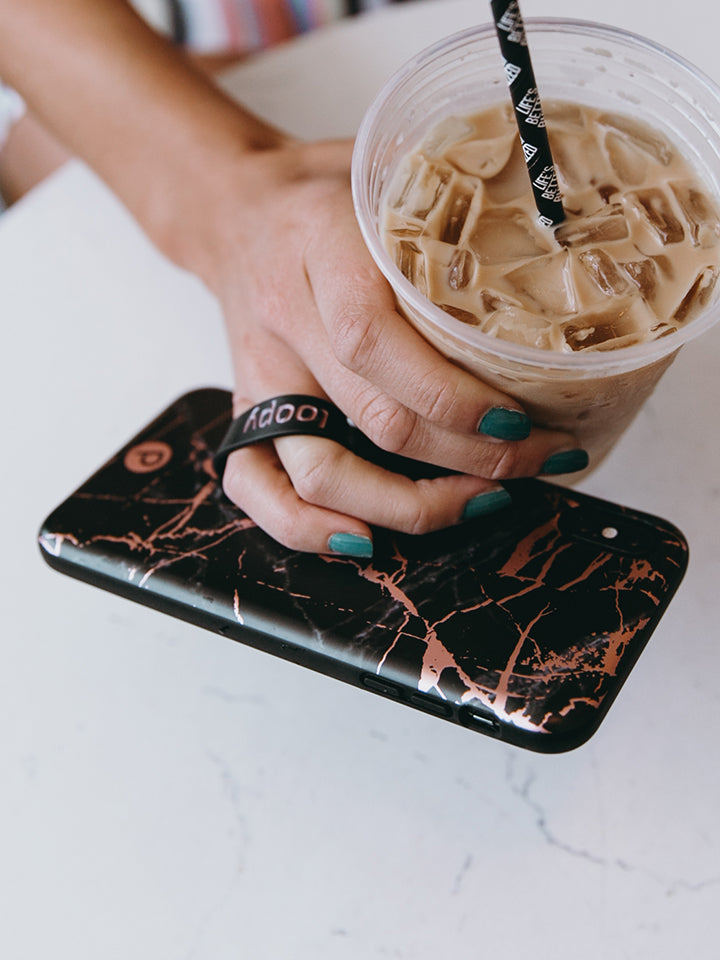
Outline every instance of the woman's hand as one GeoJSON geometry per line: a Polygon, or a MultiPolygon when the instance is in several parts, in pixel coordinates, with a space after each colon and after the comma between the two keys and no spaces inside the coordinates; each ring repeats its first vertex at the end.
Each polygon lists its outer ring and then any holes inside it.
{"type": "Polygon", "coordinates": [[[235,415],[275,395],[293,393],[331,399],[379,448],[458,471],[455,475],[417,482],[363,460],[333,441],[315,437],[286,437],[241,449],[229,456],[223,484],[228,496],[276,539],[297,550],[369,553],[373,523],[413,534],[434,530],[507,504],[510,499],[498,480],[540,473],[554,453],[575,448],[572,436],[531,428],[519,404],[447,361],[397,313],[391,290],[376,268],[359,233],[352,206],[349,178],[351,142],[305,144],[272,136],[270,146],[242,154],[223,190],[225,198],[213,231],[216,240],[205,279],[220,298],[225,315],[236,384],[235,415]]]}
{"type": "Polygon", "coordinates": [[[457,471],[455,475],[415,482],[365,461],[332,441],[315,437],[287,437],[238,451],[229,457],[224,482],[228,495],[274,538],[295,549],[369,554],[372,523],[411,533],[429,532],[508,503],[500,479],[553,471],[552,454],[574,449],[573,437],[533,429],[518,403],[447,362],[397,314],[390,289],[373,264],[356,225],[350,194],[351,143],[300,144],[236,105],[156,34],[121,0],[0,0],[0,75],[23,95],[33,113],[67,149],[89,163],[123,202],[157,246],[180,265],[199,275],[222,301],[236,380],[236,413],[276,395],[292,393],[329,398],[380,448],[457,471]]]}

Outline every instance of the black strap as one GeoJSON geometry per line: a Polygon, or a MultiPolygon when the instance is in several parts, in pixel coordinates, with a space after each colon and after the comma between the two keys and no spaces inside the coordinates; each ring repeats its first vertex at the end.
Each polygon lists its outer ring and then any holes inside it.
{"type": "Polygon", "coordinates": [[[233,420],[214,458],[214,466],[218,477],[222,476],[228,456],[233,451],[249,445],[289,435],[309,435],[322,437],[333,440],[345,446],[351,446],[351,436],[355,431],[343,413],[330,401],[306,395],[290,394],[274,397],[254,406],[233,420]]]}
{"type": "Polygon", "coordinates": [[[274,397],[254,406],[232,421],[213,459],[217,477],[222,478],[228,456],[235,450],[256,443],[288,435],[314,435],[333,440],[362,458],[375,463],[390,471],[407,476],[414,480],[448,475],[452,471],[381,450],[347,419],[345,415],[330,401],[306,395],[291,394],[274,397]]]}

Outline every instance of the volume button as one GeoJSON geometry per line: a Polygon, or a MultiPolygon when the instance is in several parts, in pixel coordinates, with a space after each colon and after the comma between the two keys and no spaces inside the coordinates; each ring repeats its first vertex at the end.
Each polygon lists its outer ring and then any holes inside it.
{"type": "Polygon", "coordinates": [[[448,717],[452,715],[452,709],[449,704],[435,696],[427,695],[419,693],[412,693],[409,699],[410,704],[419,708],[429,713],[442,717],[448,717]]]}
{"type": "Polygon", "coordinates": [[[366,688],[381,695],[395,699],[400,699],[402,695],[400,687],[382,678],[368,674],[362,676],[361,682],[366,688]]]}

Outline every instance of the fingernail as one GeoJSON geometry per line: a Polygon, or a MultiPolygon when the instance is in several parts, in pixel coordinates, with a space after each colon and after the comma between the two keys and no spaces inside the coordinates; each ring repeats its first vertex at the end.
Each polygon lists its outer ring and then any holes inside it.
{"type": "Polygon", "coordinates": [[[578,448],[564,451],[560,451],[551,455],[545,462],[542,467],[540,472],[544,474],[559,474],[575,472],[585,469],[588,465],[589,459],[587,452],[582,449],[578,448]]]}
{"type": "Polygon", "coordinates": [[[351,533],[335,533],[330,536],[328,540],[328,548],[330,552],[354,557],[367,558],[371,557],[373,552],[373,544],[370,538],[362,535],[351,533]]]}
{"type": "Polygon", "coordinates": [[[488,491],[477,494],[468,501],[465,506],[460,520],[464,522],[480,516],[492,513],[509,506],[512,502],[510,494],[503,487],[496,490],[488,491]]]}
{"type": "Polygon", "coordinates": [[[531,428],[530,418],[524,412],[506,408],[496,407],[490,409],[482,418],[478,426],[478,432],[498,439],[511,441],[524,439],[529,435],[531,428]]]}

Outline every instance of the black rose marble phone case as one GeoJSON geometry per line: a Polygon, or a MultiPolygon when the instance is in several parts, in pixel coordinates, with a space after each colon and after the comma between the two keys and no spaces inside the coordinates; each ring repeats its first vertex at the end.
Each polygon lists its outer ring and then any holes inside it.
{"type": "Polygon", "coordinates": [[[510,481],[511,508],[438,533],[414,537],[375,530],[375,556],[369,561],[294,552],[277,544],[227,500],[213,471],[212,457],[230,421],[230,394],[222,389],[199,389],[178,399],[47,518],[38,538],[45,560],[58,570],[233,639],[515,745],[547,753],[579,746],[595,732],[679,586],[687,564],[687,543],[669,522],[538,480],[510,481]]]}

